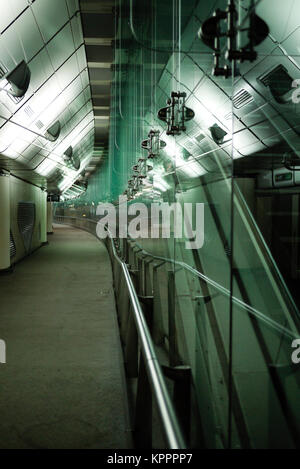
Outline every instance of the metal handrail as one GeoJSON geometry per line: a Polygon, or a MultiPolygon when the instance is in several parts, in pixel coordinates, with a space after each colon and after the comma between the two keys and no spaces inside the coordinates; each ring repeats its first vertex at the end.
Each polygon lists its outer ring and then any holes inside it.
{"type": "MultiPolygon", "coordinates": [[[[170,449],[185,449],[186,445],[180,428],[174,408],[169,395],[158,359],[154,347],[150,332],[132,280],[128,268],[126,264],[117,254],[113,239],[109,233],[109,238],[111,241],[112,250],[115,258],[122,268],[132,306],[135,322],[143,356],[148,376],[157,405],[165,433],[168,444],[170,449]]],[[[55,218],[59,217],[64,218],[78,218],[76,217],[67,217],[58,215],[55,218]]],[[[84,220],[95,221],[86,218],[84,220]]]]}
{"type": "Polygon", "coordinates": [[[141,250],[141,254],[143,254],[153,258],[154,259],[160,260],[180,266],[194,275],[198,277],[214,288],[219,292],[228,297],[231,297],[234,304],[254,316],[258,319],[263,322],[271,328],[281,333],[291,339],[295,339],[299,338],[298,334],[282,326],[277,322],[267,316],[255,308],[236,297],[231,295],[230,291],[221,285],[216,282],[182,261],[177,261],[174,259],[166,258],[162,256],[158,256],[151,253],[142,248],[140,244],[136,241],[131,238],[131,239],[141,250]]]}
{"type": "MultiPolygon", "coordinates": [[[[130,237],[129,238],[141,249],[140,253],[153,258],[154,259],[161,260],[181,267],[198,277],[214,288],[219,292],[227,297],[231,297],[234,304],[243,310],[254,316],[254,317],[263,322],[269,327],[274,330],[282,334],[286,337],[293,340],[299,338],[299,335],[295,332],[292,331],[281,325],[277,322],[267,316],[263,313],[236,297],[231,295],[230,291],[224,287],[184,262],[175,260],[175,259],[166,258],[162,256],[158,256],[148,252],[135,240],[130,237]]],[[[60,216],[63,218],[70,218],[89,221],[96,224],[97,221],[87,218],[81,218],[69,216],[60,216]]]]}

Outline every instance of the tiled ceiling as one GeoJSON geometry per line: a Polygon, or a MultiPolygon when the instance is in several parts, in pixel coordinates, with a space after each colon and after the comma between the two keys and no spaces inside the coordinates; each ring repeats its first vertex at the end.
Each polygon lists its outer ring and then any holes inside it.
{"type": "MultiPolygon", "coordinates": [[[[63,190],[77,180],[87,167],[91,173],[104,154],[107,143],[109,126],[109,104],[112,54],[110,45],[113,33],[112,1],[82,1],[80,6],[78,0],[0,0],[1,7],[0,26],[0,67],[4,74],[10,72],[24,59],[31,72],[30,84],[27,91],[23,97],[17,99],[0,90],[0,167],[5,168],[16,174],[41,185],[47,185],[52,190],[63,190]],[[61,133],[54,143],[45,138],[46,129],[59,119],[61,126],[61,133]],[[72,145],[73,154],[81,160],[80,170],[76,170],[65,162],[64,153],[72,145]]],[[[6,86],[0,77],[0,87],[6,86]]]]}

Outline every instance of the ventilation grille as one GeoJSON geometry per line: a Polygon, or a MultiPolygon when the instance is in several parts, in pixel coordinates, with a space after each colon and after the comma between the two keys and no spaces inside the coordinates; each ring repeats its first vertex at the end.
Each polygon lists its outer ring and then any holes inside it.
{"type": "Polygon", "coordinates": [[[279,65],[277,66],[269,72],[258,79],[266,86],[266,87],[271,85],[269,84],[273,81],[274,77],[279,78],[286,78],[291,79],[291,78],[288,74],[287,70],[286,69],[283,65],[279,65]]]}
{"type": "Polygon", "coordinates": [[[32,238],[35,221],[35,204],[26,202],[19,202],[18,207],[18,224],[20,233],[22,237],[26,253],[30,252],[31,246],[32,238]]]}
{"type": "Polygon", "coordinates": [[[1,78],[7,73],[7,69],[6,71],[5,69],[0,63],[0,78],[1,78]]]}
{"type": "Polygon", "coordinates": [[[37,120],[35,124],[37,128],[38,126],[38,129],[42,129],[44,126],[44,125],[39,119],[38,122],[37,120]]]}
{"type": "Polygon", "coordinates": [[[246,105],[250,103],[254,100],[253,96],[248,92],[246,90],[242,89],[237,94],[233,96],[232,103],[233,101],[233,106],[237,109],[239,109],[246,105]]]}
{"type": "Polygon", "coordinates": [[[13,236],[12,231],[10,231],[10,258],[13,258],[16,254],[16,249],[15,242],[13,236]]]}
{"type": "Polygon", "coordinates": [[[290,91],[292,87],[293,78],[289,75],[287,69],[283,65],[279,65],[269,72],[261,77],[259,79],[264,86],[269,87],[276,95],[281,96],[290,91]]]}
{"type": "Polygon", "coordinates": [[[34,116],[34,112],[30,106],[26,106],[24,109],[24,111],[29,117],[33,117],[34,116]]]}

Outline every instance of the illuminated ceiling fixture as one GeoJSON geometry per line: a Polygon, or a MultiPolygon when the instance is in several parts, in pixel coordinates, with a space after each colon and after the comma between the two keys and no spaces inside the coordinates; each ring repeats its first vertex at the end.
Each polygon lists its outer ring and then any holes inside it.
{"type": "Polygon", "coordinates": [[[167,123],[167,128],[166,135],[180,135],[182,131],[186,131],[185,123],[191,120],[196,116],[193,110],[185,106],[186,92],[172,92],[171,97],[167,101],[167,107],[163,108],[158,111],[158,118],[163,121],[167,123]]]}
{"type": "Polygon", "coordinates": [[[49,141],[54,142],[57,140],[60,134],[61,129],[61,125],[59,121],[57,121],[49,127],[48,128],[46,131],[45,136],[49,141]]]}
{"type": "Polygon", "coordinates": [[[198,33],[198,37],[210,48],[214,51],[214,65],[212,73],[215,76],[221,76],[228,78],[232,73],[232,69],[227,65],[221,66],[220,60],[223,49],[221,45],[221,38],[226,38],[227,42],[224,57],[227,61],[240,62],[248,61],[252,62],[256,60],[258,54],[253,48],[265,40],[269,33],[268,25],[261,18],[255,14],[255,8],[249,4],[249,9],[245,8],[246,16],[243,18],[239,16],[235,6],[235,0],[228,0],[228,5],[225,11],[218,9],[215,11],[212,17],[204,21],[198,33]],[[241,40],[242,36],[246,38],[245,43],[237,48],[237,42],[241,40]],[[225,22],[225,27],[222,31],[221,23],[225,22]]]}
{"type": "Polygon", "coordinates": [[[142,145],[141,143],[142,148],[148,151],[148,158],[152,159],[158,156],[159,154],[160,149],[164,148],[167,144],[162,140],[160,138],[160,134],[159,130],[150,130],[149,134],[148,135],[148,139],[142,141],[142,145]]]}
{"type": "Polygon", "coordinates": [[[2,81],[6,86],[0,88],[0,90],[4,91],[14,97],[18,97],[19,98],[24,96],[29,86],[31,73],[29,68],[25,61],[22,61],[10,72],[3,76],[2,81]]]}
{"type": "Polygon", "coordinates": [[[227,134],[227,132],[220,127],[219,128],[218,124],[214,124],[213,126],[209,128],[211,135],[211,136],[215,143],[220,144],[224,143],[224,138],[227,134]]]}
{"type": "Polygon", "coordinates": [[[79,170],[80,168],[80,160],[78,156],[73,153],[73,149],[72,146],[69,146],[64,153],[64,161],[68,167],[69,167],[72,169],[79,170]]]}

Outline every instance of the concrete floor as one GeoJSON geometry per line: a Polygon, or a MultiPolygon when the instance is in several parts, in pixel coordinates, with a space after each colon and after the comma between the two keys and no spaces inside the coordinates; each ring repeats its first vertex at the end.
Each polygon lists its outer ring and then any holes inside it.
{"type": "Polygon", "coordinates": [[[40,249],[16,265],[14,274],[0,277],[0,339],[6,340],[7,352],[7,364],[0,364],[0,448],[42,448],[46,449],[63,448],[130,448],[128,435],[122,365],[118,335],[110,262],[105,247],[90,234],[65,226],[55,225],[54,235],[49,236],[50,244],[40,249]]]}

